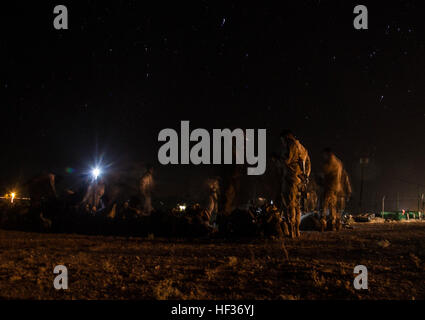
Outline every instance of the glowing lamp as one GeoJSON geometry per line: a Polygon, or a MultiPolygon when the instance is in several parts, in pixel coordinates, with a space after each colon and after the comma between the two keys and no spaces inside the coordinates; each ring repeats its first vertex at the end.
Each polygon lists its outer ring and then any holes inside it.
{"type": "Polygon", "coordinates": [[[100,176],[101,172],[100,168],[97,167],[92,170],[92,175],[95,180],[100,176]]]}

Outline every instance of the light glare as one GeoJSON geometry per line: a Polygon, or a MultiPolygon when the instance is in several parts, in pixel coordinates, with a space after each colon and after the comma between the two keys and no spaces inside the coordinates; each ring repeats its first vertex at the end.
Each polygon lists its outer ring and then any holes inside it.
{"type": "Polygon", "coordinates": [[[92,170],[92,174],[95,180],[96,179],[97,179],[101,173],[101,170],[99,168],[95,168],[92,170]]]}

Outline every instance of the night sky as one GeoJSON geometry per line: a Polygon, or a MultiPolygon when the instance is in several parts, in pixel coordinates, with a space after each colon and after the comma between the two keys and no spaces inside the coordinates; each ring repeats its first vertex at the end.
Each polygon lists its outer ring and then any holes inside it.
{"type": "MultiPolygon", "coordinates": [[[[290,128],[310,152],[314,172],[319,172],[321,163],[320,150],[330,146],[343,162],[352,178],[355,198],[359,189],[359,157],[370,156],[370,163],[366,170],[365,194],[367,206],[372,209],[384,194],[391,199],[400,191],[401,205],[416,209],[418,191],[425,192],[424,150],[425,94],[425,19],[422,1],[316,1],[279,1],[279,5],[263,6],[260,1],[250,5],[245,2],[189,1],[115,1],[113,5],[102,1],[62,1],[55,3],[32,1],[0,5],[0,57],[1,149],[0,186],[4,187],[24,181],[41,170],[52,170],[66,176],[66,168],[74,168],[74,174],[87,169],[102,155],[111,168],[129,161],[155,164],[162,194],[189,192],[218,168],[186,166],[162,167],[157,163],[158,132],[166,127],[179,128],[181,120],[191,120],[191,128],[267,128],[268,153],[279,147],[278,135],[283,128],[290,128]],[[67,5],[69,15],[69,31],[53,29],[53,7],[59,4],[67,5]],[[354,30],[353,10],[356,4],[367,5],[369,12],[369,30],[354,30]]],[[[252,179],[260,187],[271,173],[269,169],[265,176],[252,179]]]]}

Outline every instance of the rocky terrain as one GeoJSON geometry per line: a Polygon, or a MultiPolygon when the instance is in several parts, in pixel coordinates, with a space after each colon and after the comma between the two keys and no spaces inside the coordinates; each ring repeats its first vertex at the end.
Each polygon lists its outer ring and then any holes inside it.
{"type": "Polygon", "coordinates": [[[216,239],[210,240],[158,239],[152,235],[147,238],[137,238],[32,233],[0,230],[0,298],[7,299],[325,299],[425,299],[425,222],[407,222],[403,223],[356,223],[353,230],[344,230],[340,232],[303,232],[300,240],[281,240],[265,239],[230,241],[216,239]],[[69,275],[69,290],[58,290],[53,287],[54,274],[53,270],[56,265],[66,265],[69,275]],[[368,290],[355,290],[353,286],[353,270],[356,265],[365,265],[368,269],[368,290]]]}

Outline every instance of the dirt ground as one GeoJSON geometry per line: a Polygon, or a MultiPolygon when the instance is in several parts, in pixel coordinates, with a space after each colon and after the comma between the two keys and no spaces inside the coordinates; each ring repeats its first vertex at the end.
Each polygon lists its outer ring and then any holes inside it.
{"type": "Polygon", "coordinates": [[[337,232],[304,232],[299,240],[283,240],[290,259],[285,258],[281,240],[264,240],[229,242],[221,240],[207,240],[187,241],[179,239],[134,238],[30,233],[0,230],[0,298],[7,299],[425,299],[425,223],[421,222],[400,223],[359,223],[354,225],[354,229],[337,232]],[[53,288],[54,267],[61,264],[68,268],[70,289],[57,291],[53,288]],[[368,268],[368,290],[355,290],[353,286],[353,268],[361,264],[368,268]]]}

